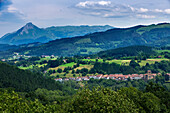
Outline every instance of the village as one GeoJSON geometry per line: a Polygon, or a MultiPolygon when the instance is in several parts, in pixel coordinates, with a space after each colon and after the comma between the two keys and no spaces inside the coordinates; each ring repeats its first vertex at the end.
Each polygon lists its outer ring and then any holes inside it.
{"type": "MultiPolygon", "coordinates": [[[[55,79],[55,80],[60,82],[72,80],[77,81],[87,81],[91,79],[106,79],[121,80],[125,80],[125,81],[129,79],[132,80],[137,80],[142,79],[146,81],[152,79],[153,79],[157,76],[161,75],[161,73],[152,73],[151,70],[147,70],[149,71],[145,74],[130,74],[126,75],[120,74],[114,74],[106,75],[100,74],[96,76],[92,75],[93,76],[78,77],[61,78],[59,78],[55,79]]],[[[164,76],[168,76],[170,79],[170,73],[168,73],[164,76]]]]}

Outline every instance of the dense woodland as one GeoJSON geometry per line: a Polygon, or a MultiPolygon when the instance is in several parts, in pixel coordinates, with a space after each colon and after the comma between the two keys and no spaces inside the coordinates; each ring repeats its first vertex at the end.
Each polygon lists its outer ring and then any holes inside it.
{"type": "Polygon", "coordinates": [[[61,113],[72,112],[85,112],[83,113],[92,112],[102,113],[105,112],[119,112],[152,113],[166,113],[170,112],[170,89],[169,78],[165,74],[170,72],[170,61],[168,60],[159,61],[152,64],[147,63],[141,67],[140,62],[144,61],[148,58],[158,58],[159,55],[164,59],[168,59],[170,54],[162,49],[168,49],[167,47],[159,48],[155,48],[143,46],[133,46],[130,47],[106,51],[94,55],[86,56],[63,57],[59,57],[55,59],[51,58],[48,60],[42,60],[42,57],[35,57],[25,58],[21,57],[18,59],[13,59],[6,62],[8,63],[0,62],[0,112],[57,112],[61,113]],[[74,75],[88,76],[90,74],[94,75],[97,74],[109,74],[120,73],[124,74],[145,73],[148,71],[146,70],[150,70],[154,73],[162,73],[154,79],[146,81],[142,80],[133,80],[129,79],[126,81],[120,81],[109,79],[110,80],[104,79],[91,79],[88,81],[72,81],[72,80],[60,82],[56,81],[50,75],[54,73],[62,73],[66,74],[70,72],[74,75]],[[124,64],[110,63],[108,62],[116,58],[117,59],[126,59],[130,60],[129,64],[124,64]],[[52,70],[46,71],[50,68],[55,68],[61,65],[64,65],[71,62],[76,63],[71,67],[66,67],[63,69],[57,68],[57,70],[52,70]],[[81,65],[92,65],[94,66],[90,69],[85,68],[74,70],[81,65]],[[24,70],[17,68],[20,66],[24,67],[28,67],[33,64],[33,69],[24,70]],[[89,57],[96,59],[93,61],[87,59],[89,57]],[[35,65],[45,65],[42,67],[38,67],[35,65]],[[157,50],[162,50],[158,54],[157,50]]]}
{"type": "MultiPolygon", "coordinates": [[[[79,82],[73,81],[66,81],[62,83],[55,81],[51,79],[38,74],[33,73],[27,70],[21,70],[14,66],[9,65],[1,62],[0,65],[1,78],[0,100],[0,111],[9,112],[14,112],[12,111],[21,112],[81,112],[103,112],[107,111],[114,112],[142,112],[151,113],[160,112],[162,113],[170,111],[169,104],[170,96],[169,92],[170,90],[169,85],[166,81],[164,76],[160,76],[153,80],[148,81],[140,80],[136,80],[132,81],[129,79],[128,81],[124,81],[108,80],[104,79],[98,80],[91,79],[90,81],[80,83],[85,85],[82,89],[79,82]]],[[[33,58],[30,60],[36,60],[33,58]]],[[[165,68],[164,66],[161,68],[165,68]]]]}
{"type": "MultiPolygon", "coordinates": [[[[7,112],[14,112],[12,111],[19,112],[58,112],[62,113],[69,112],[85,112],[83,113],[92,112],[96,112],[100,113],[107,112],[119,112],[150,113],[160,112],[161,113],[166,113],[170,112],[169,104],[170,96],[169,92],[167,91],[162,87],[157,84],[155,84],[151,82],[146,87],[144,91],[141,91],[137,89],[132,87],[128,88],[120,88],[122,89],[116,91],[112,90],[109,88],[104,88],[100,87],[94,88],[91,90],[87,88],[83,88],[83,89],[78,91],[75,95],[62,99],[62,97],[60,97],[60,101],[54,101],[54,100],[58,98],[52,97],[55,95],[56,97],[57,93],[54,91],[50,91],[42,89],[37,89],[35,92],[38,98],[39,99],[31,98],[26,93],[26,96],[21,95],[21,93],[18,93],[8,89],[1,89],[0,96],[0,107],[1,105],[0,111],[7,112]],[[51,97],[53,101],[50,102],[50,97],[51,97]]],[[[35,95],[30,95],[35,97],[35,95]]]]}
{"type": "Polygon", "coordinates": [[[153,73],[166,72],[164,73],[169,72],[170,72],[170,61],[165,61],[157,62],[154,64],[148,64],[148,63],[144,66],[141,67],[135,60],[131,60],[130,64],[128,65],[130,66],[120,65],[119,65],[115,63],[110,63],[112,64],[107,63],[103,63],[97,62],[94,64],[94,68],[91,69],[94,71],[95,74],[95,72],[105,74],[110,74],[121,73],[126,74],[141,73],[146,73],[148,69],[149,71],[150,69],[153,73]]]}

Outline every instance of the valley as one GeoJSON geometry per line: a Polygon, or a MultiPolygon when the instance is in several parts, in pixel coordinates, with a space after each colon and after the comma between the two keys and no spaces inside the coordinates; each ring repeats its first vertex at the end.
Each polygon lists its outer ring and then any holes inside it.
{"type": "Polygon", "coordinates": [[[170,0],[41,0],[0,0],[0,113],[170,113],[170,0]]]}
{"type": "MultiPolygon", "coordinates": [[[[149,101],[154,101],[156,107],[153,106],[155,112],[169,111],[169,106],[170,76],[170,57],[169,38],[165,36],[169,36],[169,24],[160,24],[162,25],[141,26],[131,27],[133,28],[121,29],[115,28],[105,32],[101,32],[70,38],[57,39],[46,43],[33,43],[18,45],[14,45],[2,44],[0,50],[1,50],[0,55],[1,59],[0,64],[0,99],[3,99],[2,107],[2,111],[7,110],[11,112],[14,108],[20,110],[19,112],[25,111],[36,112],[42,112],[46,111],[51,112],[64,112],[81,111],[80,104],[83,104],[83,108],[91,106],[91,103],[99,103],[95,106],[103,105],[104,102],[100,103],[102,101],[97,97],[104,98],[109,98],[106,102],[113,102],[116,100],[109,100],[114,97],[124,99],[123,102],[129,101],[129,105],[133,105],[137,108],[123,108],[131,112],[131,111],[140,109],[144,112],[152,109],[146,108],[147,104],[142,104],[149,101]],[[154,32],[154,37],[160,38],[155,40],[149,35],[147,40],[153,43],[143,43],[140,38],[147,35],[150,31],[154,32]],[[163,26],[165,35],[161,38],[157,37],[162,30],[163,26]],[[16,103],[22,103],[11,107],[14,95],[16,103]],[[156,40],[167,42],[156,46],[156,40]],[[87,97],[89,104],[82,102],[81,98],[85,98],[87,97]],[[118,39],[117,31],[122,35],[122,39],[118,39]],[[34,104],[40,108],[42,109],[33,109],[34,104]],[[9,106],[5,108],[3,103],[8,103],[9,106]],[[135,35],[137,33],[141,35],[139,37],[135,35]],[[88,99],[96,99],[95,102],[88,99]],[[3,95],[8,95],[8,99],[3,95]],[[132,99],[131,95],[136,97],[132,99]],[[151,98],[144,101],[145,98],[151,98]],[[111,38],[107,38],[110,36],[114,36],[111,38]],[[111,93],[112,96],[107,96],[111,93]],[[73,107],[77,104],[76,108],[73,107]],[[129,38],[128,35],[132,35],[129,38]],[[27,107],[24,107],[26,103],[27,107]],[[159,30],[154,30],[159,28],[159,30]],[[126,98],[122,98],[126,96],[126,98]]],[[[117,109],[113,109],[117,112],[122,112],[117,109]]],[[[115,103],[121,102],[119,100],[115,103]]],[[[114,104],[110,104],[112,107],[114,104]]]]}

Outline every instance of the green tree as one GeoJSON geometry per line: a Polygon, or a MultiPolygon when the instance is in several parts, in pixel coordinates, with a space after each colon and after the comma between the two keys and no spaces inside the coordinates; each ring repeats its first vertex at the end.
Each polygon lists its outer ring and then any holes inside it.
{"type": "Polygon", "coordinates": [[[83,112],[87,113],[88,112],[93,113],[93,112],[97,113],[110,112],[118,112],[116,113],[124,112],[122,113],[129,112],[134,113],[138,112],[138,109],[134,103],[134,102],[129,99],[125,96],[120,94],[117,92],[110,90],[112,89],[102,88],[94,88],[93,90],[85,89],[82,90],[77,93],[77,95],[75,95],[73,99],[68,105],[68,112],[83,112]]]}
{"type": "Polygon", "coordinates": [[[60,73],[62,73],[62,69],[58,68],[57,72],[60,73]]]}

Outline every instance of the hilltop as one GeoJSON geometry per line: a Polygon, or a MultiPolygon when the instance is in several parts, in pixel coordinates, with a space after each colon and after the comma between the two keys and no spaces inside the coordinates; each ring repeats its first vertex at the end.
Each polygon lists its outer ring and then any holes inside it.
{"type": "Polygon", "coordinates": [[[16,45],[32,43],[37,42],[45,43],[52,40],[57,39],[69,37],[79,36],[83,36],[83,35],[92,33],[96,32],[105,31],[114,27],[106,25],[104,26],[60,26],[44,28],[40,28],[36,26],[30,22],[31,23],[28,23],[24,26],[15,32],[11,33],[9,33],[5,35],[1,38],[0,39],[0,43],[3,44],[9,44],[16,45]]]}
{"type": "Polygon", "coordinates": [[[162,23],[162,24],[143,26],[142,25],[129,28],[117,28],[105,31],[106,32],[99,32],[83,36],[80,36],[72,38],[56,39],[58,40],[51,41],[48,43],[43,44],[43,45],[32,48],[27,49],[24,51],[22,48],[22,51],[18,50],[18,52],[23,52],[23,50],[25,54],[26,51],[28,55],[44,55],[42,54],[49,55],[65,56],[82,55],[87,55],[99,52],[105,50],[117,48],[121,47],[125,47],[135,45],[142,45],[158,47],[165,46],[169,46],[170,42],[170,24],[168,23],[162,23]]]}

